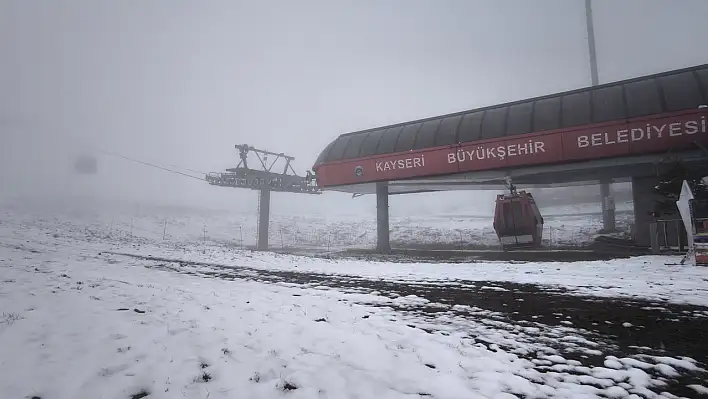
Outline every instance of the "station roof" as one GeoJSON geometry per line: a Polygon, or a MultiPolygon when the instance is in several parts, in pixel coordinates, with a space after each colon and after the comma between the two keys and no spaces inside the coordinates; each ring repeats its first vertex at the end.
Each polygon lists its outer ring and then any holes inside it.
{"type": "Polygon", "coordinates": [[[695,108],[708,104],[708,64],[707,64],[550,95],[392,125],[343,134],[329,144],[316,160],[315,165],[319,164],[461,143],[560,129],[605,122],[621,120],[695,108]]]}

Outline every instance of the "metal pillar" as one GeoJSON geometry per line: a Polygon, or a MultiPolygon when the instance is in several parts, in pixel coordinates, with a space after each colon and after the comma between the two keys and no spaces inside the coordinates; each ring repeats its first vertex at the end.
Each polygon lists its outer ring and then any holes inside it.
{"type": "Polygon", "coordinates": [[[259,206],[258,233],[257,250],[267,250],[268,248],[269,220],[270,196],[271,191],[267,189],[261,189],[259,192],[259,206]]]}
{"type": "Polygon", "coordinates": [[[377,252],[382,253],[386,253],[390,252],[390,241],[389,220],[388,187],[387,183],[377,183],[376,188],[377,212],[377,252]]]}
{"type": "Polygon", "coordinates": [[[601,182],[600,186],[602,201],[603,225],[603,232],[612,232],[616,230],[615,204],[611,189],[611,182],[601,182]]]}
{"type": "MultiPolygon", "coordinates": [[[[599,79],[597,59],[592,8],[591,0],[585,0],[585,7],[588,41],[589,57],[591,77],[591,85],[596,87],[599,83],[599,79]]],[[[615,230],[615,220],[614,199],[612,195],[611,182],[601,182],[600,186],[602,199],[603,225],[603,231],[608,232],[615,230]]]]}
{"type": "Polygon", "coordinates": [[[660,248],[659,244],[657,227],[658,227],[656,222],[653,222],[649,224],[650,243],[651,253],[655,255],[659,255],[660,253],[660,248]]]}

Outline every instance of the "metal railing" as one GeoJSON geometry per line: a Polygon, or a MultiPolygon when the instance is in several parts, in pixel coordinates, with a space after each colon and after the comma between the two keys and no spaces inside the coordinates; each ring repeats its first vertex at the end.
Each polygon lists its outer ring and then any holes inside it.
{"type": "MultiPolygon", "coordinates": [[[[683,219],[660,219],[650,223],[650,240],[652,253],[657,254],[664,252],[683,252],[687,251],[688,239],[683,219]]],[[[696,218],[695,224],[699,232],[708,229],[708,218],[696,218]]]]}

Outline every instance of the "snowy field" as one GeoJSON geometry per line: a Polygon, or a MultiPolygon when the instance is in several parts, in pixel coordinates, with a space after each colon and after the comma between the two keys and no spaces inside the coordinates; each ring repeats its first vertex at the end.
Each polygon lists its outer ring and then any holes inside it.
{"type": "Polygon", "coordinates": [[[400,264],[321,259],[250,252],[208,240],[192,243],[137,236],[104,234],[92,213],[54,216],[5,209],[0,226],[0,398],[279,398],[657,398],[696,397],[706,389],[706,354],[675,346],[695,341],[665,339],[672,352],[640,342],[652,324],[619,318],[626,304],[615,299],[649,300],[635,310],[652,317],[662,315],[671,318],[680,334],[683,324],[708,322],[708,270],[664,265],[676,258],[638,258],[605,262],[555,264],[551,263],[400,264]],[[614,300],[613,310],[599,302],[604,316],[591,323],[571,308],[559,314],[540,302],[549,295],[592,302],[614,300]],[[460,296],[424,297],[434,290],[475,294],[477,305],[460,296]],[[522,296],[524,287],[512,283],[537,283],[539,292],[522,296]],[[619,344],[613,334],[634,336],[636,345],[619,344]],[[519,315],[520,305],[537,310],[519,315]],[[611,327],[613,335],[596,332],[611,327]]]}
{"type": "MultiPolygon", "coordinates": [[[[257,215],[255,209],[251,212],[230,212],[140,205],[113,207],[109,210],[84,204],[80,206],[69,204],[56,208],[31,206],[20,202],[15,202],[0,209],[0,220],[28,214],[36,217],[38,208],[42,209],[38,222],[51,226],[58,225],[60,230],[67,228],[84,228],[98,235],[120,239],[134,237],[183,243],[208,242],[243,247],[254,246],[257,239],[257,215]]],[[[269,243],[274,248],[314,248],[324,250],[334,250],[348,248],[374,248],[376,241],[375,216],[349,215],[280,215],[275,208],[270,220],[269,243]]],[[[493,229],[491,216],[482,214],[449,214],[408,216],[392,214],[390,221],[391,231],[390,235],[393,245],[442,245],[492,247],[498,246],[498,239],[493,229]]],[[[542,210],[545,219],[544,242],[547,247],[581,246],[591,243],[602,226],[600,204],[583,204],[578,206],[555,207],[542,210]]],[[[617,227],[628,234],[632,217],[632,203],[617,204],[617,227]]]]}

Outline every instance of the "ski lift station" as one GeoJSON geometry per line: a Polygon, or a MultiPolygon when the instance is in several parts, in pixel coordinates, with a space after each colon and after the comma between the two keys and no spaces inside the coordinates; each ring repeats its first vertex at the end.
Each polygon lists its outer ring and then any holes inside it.
{"type": "MultiPolygon", "coordinates": [[[[377,249],[382,252],[390,252],[388,195],[451,190],[485,190],[504,189],[510,192],[497,198],[494,227],[504,247],[539,247],[543,221],[532,195],[515,189],[601,184],[605,231],[614,230],[614,205],[608,183],[631,182],[633,191],[635,226],[635,244],[650,246],[651,213],[657,195],[653,190],[663,173],[677,163],[698,170],[708,170],[708,64],[550,95],[340,135],[322,150],[313,167],[319,189],[363,195],[371,194],[377,197],[377,249]]],[[[678,240],[680,232],[668,232],[668,240],[678,240]]]]}

